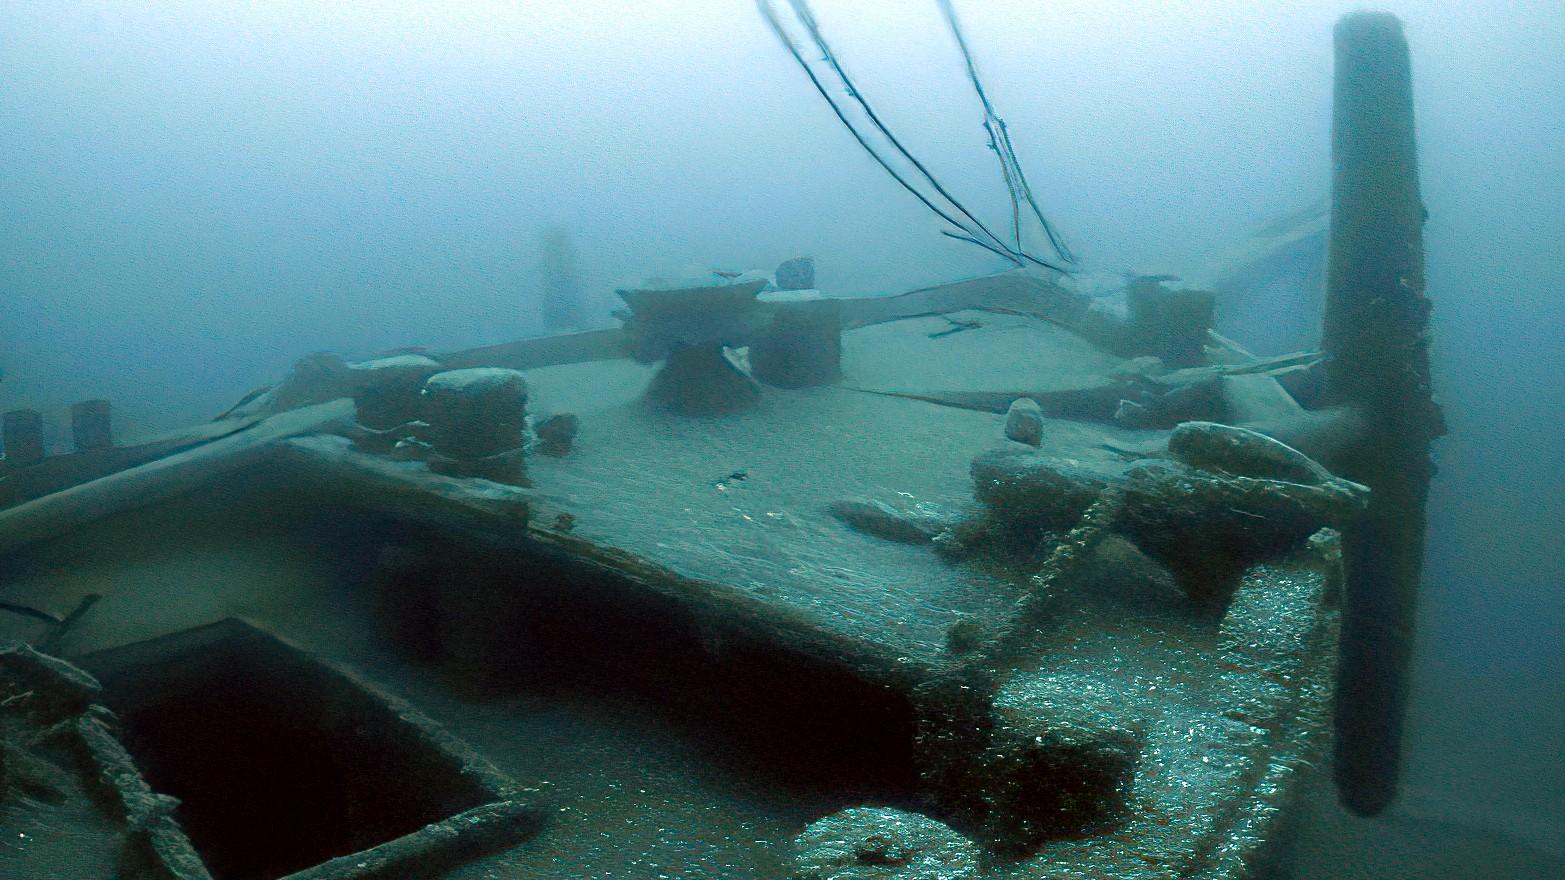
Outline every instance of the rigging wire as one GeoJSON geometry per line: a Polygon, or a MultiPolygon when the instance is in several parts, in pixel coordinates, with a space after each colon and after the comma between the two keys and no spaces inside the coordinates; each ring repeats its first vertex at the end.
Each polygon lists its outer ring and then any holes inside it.
{"type": "Polygon", "coordinates": [[[1051,246],[1063,262],[1076,264],[1076,258],[1042,213],[1018,160],[1005,122],[998,114],[984,88],[974,59],[956,14],[952,0],[937,0],[965,62],[969,79],[984,109],[985,117],[983,125],[989,136],[991,149],[995,151],[1011,198],[1013,211],[1013,232],[1016,237],[1016,248],[1021,251],[1020,214],[1020,202],[1025,200],[1048,239],[1051,246]]]}
{"type": "MultiPolygon", "coordinates": [[[[890,130],[851,79],[825,37],[806,0],[788,0],[789,8],[835,82],[832,88],[805,56],[804,40],[785,27],[772,0],[757,0],[758,8],[772,31],[798,64],[841,123],[862,147],[896,182],[955,230],[942,230],[943,235],[982,247],[1020,266],[1033,264],[1059,272],[1067,271],[1060,266],[1027,252],[1022,246],[1021,203],[1026,200],[1054,243],[1055,238],[1020,174],[1003,122],[986,108],[986,130],[991,116],[997,124],[990,131],[990,145],[999,157],[1012,203],[1012,234],[1014,246],[998,236],[961,203],[890,130]],[[915,173],[904,172],[874,143],[863,123],[850,118],[850,106],[833,93],[835,88],[845,92],[875,135],[915,173]]],[[[970,75],[979,89],[981,100],[989,107],[963,41],[964,56],[968,58],[970,75]]],[[[1056,243],[1055,250],[1063,259],[1069,253],[1056,243]]]]}

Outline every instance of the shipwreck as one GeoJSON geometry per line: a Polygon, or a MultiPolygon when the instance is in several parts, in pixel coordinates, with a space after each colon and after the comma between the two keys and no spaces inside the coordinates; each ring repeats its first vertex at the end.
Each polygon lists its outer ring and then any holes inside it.
{"type": "MultiPolygon", "coordinates": [[[[212,422],[146,442],[116,446],[103,401],[73,410],[77,452],[45,455],[35,412],[7,413],[0,482],[0,686],[0,873],[18,877],[338,880],[406,877],[1247,878],[1285,873],[1288,817],[1302,777],[1332,762],[1346,804],[1373,813],[1394,797],[1399,713],[1437,412],[1429,396],[1418,194],[1406,45],[1394,18],[1357,14],[1338,25],[1333,194],[1322,351],[1259,358],[1211,329],[1217,294],[1142,275],[1106,299],[1078,293],[1053,266],[992,235],[1017,269],[889,297],[844,298],[816,289],[809,261],[694,285],[623,290],[622,325],[454,352],[407,351],[356,362],[316,354],[212,422]]],[[[991,141],[1003,158],[1010,144],[995,116],[991,141]]]]}

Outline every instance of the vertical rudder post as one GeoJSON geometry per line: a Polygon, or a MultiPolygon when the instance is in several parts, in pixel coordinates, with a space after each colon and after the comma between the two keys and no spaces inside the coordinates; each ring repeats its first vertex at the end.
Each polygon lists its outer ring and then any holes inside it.
{"type": "Polygon", "coordinates": [[[1409,52],[1400,20],[1386,13],[1356,13],[1343,18],[1336,27],[1332,150],[1333,182],[1327,288],[1323,329],[1328,403],[1357,407],[1368,432],[1339,470],[1374,490],[1369,510],[1344,538],[1346,581],[1334,770],[1343,804],[1363,816],[1381,812],[1395,797],[1417,591],[1423,559],[1426,497],[1433,472],[1429,449],[1444,427],[1431,393],[1428,348],[1429,302],[1425,296],[1422,230],[1425,215],[1419,188],[1409,52]]]}

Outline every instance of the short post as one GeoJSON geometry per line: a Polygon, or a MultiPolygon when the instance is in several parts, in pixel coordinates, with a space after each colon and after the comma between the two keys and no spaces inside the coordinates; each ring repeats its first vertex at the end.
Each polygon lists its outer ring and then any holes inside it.
{"type": "Polygon", "coordinates": [[[1418,178],[1409,52],[1400,21],[1390,14],[1355,13],[1337,23],[1332,161],[1334,170],[1327,285],[1322,342],[1326,354],[1326,404],[1357,407],[1367,429],[1363,440],[1338,467],[1343,476],[1372,487],[1369,509],[1344,535],[1345,597],[1336,721],[1335,775],[1342,802],[1359,815],[1376,815],[1395,799],[1416,597],[1423,558],[1427,489],[1434,472],[1429,448],[1445,428],[1431,392],[1427,329],[1431,303],[1425,298],[1421,228],[1424,217],[1418,178]]]}
{"type": "Polygon", "coordinates": [[[799,388],[835,383],[841,378],[842,326],[840,302],[830,299],[813,299],[775,304],[771,323],[750,345],[750,364],[754,377],[765,384],[786,388],[799,388]]]}
{"type": "Polygon", "coordinates": [[[90,452],[111,449],[113,444],[110,401],[101,399],[92,399],[73,404],[70,411],[73,442],[76,452],[90,452]]]}
{"type": "Polygon", "coordinates": [[[789,259],[780,264],[774,275],[775,285],[779,290],[801,290],[812,289],[816,287],[814,258],[806,256],[789,259]]]}
{"type": "Polygon", "coordinates": [[[432,471],[452,476],[477,477],[520,486],[529,486],[523,456],[527,386],[524,375],[518,370],[488,367],[439,372],[427,378],[422,391],[433,451],[427,462],[432,471]]]}
{"type": "Polygon", "coordinates": [[[3,416],[3,424],[0,428],[0,438],[3,442],[6,463],[14,468],[32,465],[45,457],[42,416],[37,410],[20,409],[6,412],[3,416]]]}
{"type": "Polygon", "coordinates": [[[1168,367],[1179,368],[1203,365],[1207,362],[1204,349],[1215,314],[1215,294],[1206,290],[1170,289],[1156,279],[1137,279],[1126,290],[1129,314],[1127,354],[1158,356],[1168,367]]]}

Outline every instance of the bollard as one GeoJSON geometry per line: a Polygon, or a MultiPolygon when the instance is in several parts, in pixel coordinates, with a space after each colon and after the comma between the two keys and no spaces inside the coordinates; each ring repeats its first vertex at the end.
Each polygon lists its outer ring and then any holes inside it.
{"type": "Polygon", "coordinates": [[[771,324],[750,344],[750,364],[754,377],[765,384],[786,388],[797,388],[831,384],[841,379],[842,329],[840,303],[828,298],[776,305],[771,324]]]}
{"type": "Polygon", "coordinates": [[[814,259],[810,257],[797,257],[785,261],[777,267],[774,277],[776,287],[781,290],[795,290],[812,289],[816,287],[814,259]]]}
{"type": "Polygon", "coordinates": [[[422,355],[410,354],[382,358],[355,365],[351,368],[353,379],[352,386],[358,424],[377,431],[389,430],[422,417],[424,404],[422,389],[427,379],[443,369],[437,361],[422,355]]]}
{"type": "Polygon", "coordinates": [[[1395,799],[1417,591],[1421,575],[1428,485],[1434,472],[1429,447],[1445,428],[1432,397],[1426,335],[1430,305],[1424,294],[1422,227],[1424,217],[1417,168],[1409,52],[1400,21],[1390,14],[1356,13],[1337,24],[1332,150],[1334,172],[1322,347],[1326,354],[1324,404],[1356,407],[1367,429],[1362,441],[1337,467],[1341,475],[1372,488],[1368,511],[1344,535],[1345,592],[1336,715],[1335,774],[1341,801],[1356,814],[1375,815],[1395,799]]]}
{"type": "Polygon", "coordinates": [[[76,452],[88,452],[105,450],[113,447],[110,402],[101,399],[83,401],[73,404],[70,411],[73,442],[76,452]]]}
{"type": "Polygon", "coordinates": [[[14,468],[33,464],[43,459],[45,454],[42,418],[37,410],[21,409],[6,412],[3,417],[3,427],[0,431],[2,436],[6,463],[14,468]]]}
{"type": "Polygon", "coordinates": [[[423,395],[433,451],[429,459],[430,470],[454,476],[478,477],[518,485],[528,485],[522,453],[524,438],[527,389],[525,377],[519,371],[501,368],[472,368],[435,373],[424,383],[423,395]]]}
{"type": "Polygon", "coordinates": [[[1207,361],[1204,349],[1214,317],[1216,295],[1209,291],[1180,289],[1173,290],[1154,280],[1138,280],[1129,286],[1126,293],[1129,313],[1128,339],[1129,351],[1136,355],[1152,355],[1161,359],[1167,367],[1178,368],[1205,365],[1207,361]]]}

